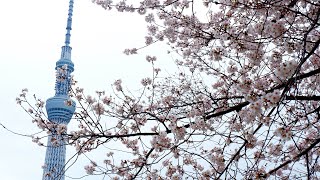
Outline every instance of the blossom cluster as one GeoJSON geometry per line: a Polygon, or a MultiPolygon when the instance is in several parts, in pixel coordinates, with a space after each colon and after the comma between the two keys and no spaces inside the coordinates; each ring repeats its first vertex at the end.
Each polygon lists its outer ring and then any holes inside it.
{"type": "MultiPolygon", "coordinates": [[[[177,72],[166,76],[161,73],[160,68],[156,68],[162,57],[147,55],[145,60],[152,65],[153,77],[147,77],[138,81],[139,90],[134,92],[126,90],[123,82],[120,78],[113,83],[114,91],[112,95],[107,91],[97,91],[95,95],[85,95],[83,88],[73,88],[73,97],[78,100],[79,107],[74,117],[79,125],[68,133],[65,126],[53,124],[47,119],[43,111],[44,101],[35,98],[34,106],[27,98],[27,89],[23,90],[16,100],[33,119],[34,123],[43,131],[43,136],[33,136],[32,141],[40,145],[42,137],[55,130],[56,134],[65,134],[69,144],[75,147],[79,154],[91,152],[98,148],[111,150],[115,153],[108,154],[100,166],[92,161],[84,168],[87,174],[106,174],[115,179],[211,179],[261,179],[265,178],[284,179],[318,179],[320,168],[318,160],[320,156],[319,141],[320,124],[319,119],[320,68],[319,8],[318,1],[312,0],[284,1],[242,0],[205,0],[202,4],[196,1],[180,0],[144,0],[131,2],[119,0],[94,0],[93,2],[108,10],[114,9],[120,12],[136,12],[144,18],[146,25],[145,47],[166,43],[172,48],[169,52],[176,60],[177,72]]],[[[137,54],[142,48],[137,47],[124,50],[127,55],[137,54]]],[[[67,106],[72,101],[66,101],[67,106]]],[[[53,144],[58,142],[52,139],[53,144]]]]}

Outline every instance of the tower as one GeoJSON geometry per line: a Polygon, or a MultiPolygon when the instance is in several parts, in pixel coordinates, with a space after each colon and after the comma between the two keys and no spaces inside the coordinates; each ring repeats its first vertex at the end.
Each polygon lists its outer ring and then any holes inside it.
{"type": "Polygon", "coordinates": [[[56,63],[56,68],[55,96],[50,98],[46,101],[46,109],[49,121],[55,125],[51,127],[51,134],[49,134],[48,139],[45,161],[43,176],[43,180],[64,180],[65,162],[66,149],[64,136],[67,124],[69,123],[72,117],[75,110],[76,105],[74,101],[70,99],[69,93],[71,84],[71,74],[74,70],[74,65],[71,59],[71,52],[70,41],[73,9],[73,5],[74,1],[70,0],[69,5],[68,15],[65,40],[65,44],[66,45],[62,46],[61,57],[56,63]]]}

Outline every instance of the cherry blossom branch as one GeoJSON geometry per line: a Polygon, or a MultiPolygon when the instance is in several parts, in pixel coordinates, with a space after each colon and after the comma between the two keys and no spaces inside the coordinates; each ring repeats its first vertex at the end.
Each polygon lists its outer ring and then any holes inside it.
{"type": "MultiPolygon", "coordinates": [[[[130,137],[141,136],[150,136],[157,135],[160,133],[155,133],[152,132],[148,133],[140,133],[128,134],[124,134],[110,135],[100,134],[96,134],[82,135],[78,137],[81,138],[86,138],[90,137],[101,138],[109,138],[107,139],[116,138],[130,137]]],[[[71,137],[72,137],[72,135],[68,135],[71,137]]]]}
{"type": "MultiPolygon", "coordinates": [[[[274,91],[276,89],[280,89],[284,87],[289,83],[287,82],[296,81],[307,78],[320,73],[320,68],[309,72],[305,74],[299,75],[295,77],[290,78],[289,80],[284,83],[281,84],[265,92],[268,92],[266,93],[274,91]]],[[[209,115],[208,115],[204,118],[209,119],[215,117],[216,117],[235,111],[239,111],[244,107],[250,104],[250,103],[246,101],[246,102],[241,103],[235,106],[231,107],[228,109],[224,111],[219,112],[209,115]]],[[[289,98],[290,100],[290,97],[289,98]]]]}
{"type": "Polygon", "coordinates": [[[147,164],[147,160],[148,158],[154,150],[154,148],[151,148],[147,154],[145,158],[145,161],[142,166],[141,165],[139,169],[132,179],[135,179],[141,171],[146,164],[147,164]]]}
{"type": "Polygon", "coordinates": [[[296,161],[302,156],[306,154],[313,148],[318,144],[320,143],[320,138],[317,139],[309,146],[297,155],[289,160],[288,160],[277,167],[269,171],[266,175],[268,176],[274,173],[278,170],[287,165],[295,161],[296,161]]]}
{"type": "Polygon", "coordinates": [[[312,95],[314,96],[301,96],[298,95],[294,96],[285,96],[285,100],[309,100],[307,101],[311,100],[316,101],[320,101],[320,96],[312,95]]]}

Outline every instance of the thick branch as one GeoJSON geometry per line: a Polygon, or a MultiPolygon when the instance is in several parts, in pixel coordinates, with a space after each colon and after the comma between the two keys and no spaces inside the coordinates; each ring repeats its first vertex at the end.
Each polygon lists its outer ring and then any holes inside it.
{"type": "Polygon", "coordinates": [[[140,168],[137,172],[133,178],[134,180],[136,178],[141,171],[143,167],[147,164],[147,160],[151,153],[153,152],[154,148],[151,148],[146,156],[146,158],[144,163],[141,167],[140,165],[140,168]]]}
{"type": "MultiPolygon", "coordinates": [[[[320,73],[320,68],[309,72],[308,73],[293,77],[289,79],[285,82],[265,92],[268,93],[272,92],[277,89],[281,89],[287,86],[289,81],[290,82],[297,81],[303,79],[313,76],[320,73]]],[[[228,109],[224,111],[219,112],[211,114],[206,116],[205,119],[208,119],[226,114],[236,110],[237,111],[241,110],[244,107],[250,104],[249,103],[248,101],[241,103],[235,106],[231,107],[228,109]]],[[[288,96],[289,99],[288,100],[305,100],[302,98],[304,98],[303,96],[299,96],[297,97],[302,99],[290,99],[292,97],[288,96]]],[[[316,99],[318,97],[320,101],[320,97],[316,96],[309,96],[316,99]]],[[[306,98],[308,98],[308,97],[304,97],[306,98]]],[[[314,99],[309,99],[312,100],[314,99]]]]}
{"type": "Polygon", "coordinates": [[[114,138],[129,137],[140,136],[144,136],[157,135],[159,134],[155,132],[151,132],[149,133],[142,133],[126,134],[111,135],[97,134],[83,135],[78,138],[82,138],[93,137],[102,138],[114,138]]]}
{"type": "Polygon", "coordinates": [[[320,101],[320,96],[286,96],[286,98],[284,99],[289,100],[307,100],[320,101]]]}
{"type": "Polygon", "coordinates": [[[274,91],[276,89],[280,89],[284,87],[288,84],[289,84],[289,82],[301,80],[315,75],[320,73],[320,68],[316,69],[305,74],[302,74],[291,78],[284,83],[281,84],[265,92],[268,92],[266,93],[274,91]]]}
{"type": "Polygon", "coordinates": [[[275,168],[271,170],[267,173],[267,177],[268,176],[274,173],[278,170],[292,162],[296,161],[297,160],[302,156],[306,154],[319,143],[320,143],[320,138],[316,139],[314,143],[313,143],[307,148],[293,158],[287,161],[275,168]]]}

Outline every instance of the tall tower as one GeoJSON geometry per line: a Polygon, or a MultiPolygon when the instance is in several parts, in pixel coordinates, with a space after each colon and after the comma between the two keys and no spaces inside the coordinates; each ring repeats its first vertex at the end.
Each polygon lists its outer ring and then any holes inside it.
{"type": "Polygon", "coordinates": [[[56,63],[56,68],[55,96],[50,98],[46,101],[46,109],[48,116],[49,121],[50,121],[56,125],[51,128],[51,134],[49,134],[48,139],[45,161],[43,176],[43,180],[64,180],[65,166],[65,162],[66,150],[65,141],[63,129],[65,129],[67,125],[70,121],[75,111],[75,107],[76,105],[74,101],[70,99],[69,93],[71,84],[71,74],[74,70],[74,65],[71,59],[71,51],[70,42],[73,8],[74,0],[69,0],[69,9],[68,14],[67,25],[66,29],[67,31],[65,39],[65,44],[62,48],[61,57],[56,63]]]}

